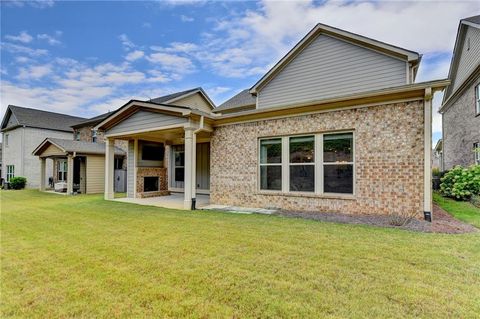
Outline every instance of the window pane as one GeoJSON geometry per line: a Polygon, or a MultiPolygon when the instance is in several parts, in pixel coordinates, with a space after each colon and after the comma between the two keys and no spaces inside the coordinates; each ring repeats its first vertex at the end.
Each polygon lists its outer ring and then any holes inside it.
{"type": "Polygon", "coordinates": [[[343,133],[341,134],[332,134],[324,135],[324,162],[353,162],[353,155],[352,151],[353,147],[353,133],[343,133]]]}
{"type": "Polygon", "coordinates": [[[289,146],[290,150],[290,163],[310,163],[314,162],[314,136],[308,136],[306,137],[291,137],[289,146]]]}
{"type": "Polygon", "coordinates": [[[176,168],[175,169],[175,181],[178,182],[184,182],[184,168],[182,167],[178,167],[176,168]]]}
{"type": "Polygon", "coordinates": [[[324,165],[324,192],[329,193],[342,193],[353,194],[353,165],[324,165]]]}
{"type": "Polygon", "coordinates": [[[275,139],[263,140],[260,141],[260,163],[264,164],[267,163],[281,163],[281,155],[282,151],[281,146],[281,141],[280,137],[275,139]]]}
{"type": "Polygon", "coordinates": [[[282,190],[282,178],[281,173],[282,169],[280,165],[276,166],[260,166],[260,188],[264,190],[282,190]]]}
{"type": "Polygon", "coordinates": [[[175,152],[175,166],[184,166],[184,152],[175,152]]]}
{"type": "Polygon", "coordinates": [[[290,191],[314,192],[314,165],[296,165],[294,166],[290,166],[290,191]]]}

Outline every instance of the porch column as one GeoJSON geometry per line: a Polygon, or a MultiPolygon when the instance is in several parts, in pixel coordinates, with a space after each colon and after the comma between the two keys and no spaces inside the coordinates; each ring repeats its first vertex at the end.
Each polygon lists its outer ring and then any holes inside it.
{"type": "Polygon", "coordinates": [[[46,158],[39,157],[40,163],[40,181],[39,190],[41,191],[45,191],[46,177],[45,178],[46,172],[46,158]]]}
{"type": "Polygon", "coordinates": [[[114,140],[110,138],[106,138],[105,142],[106,146],[105,161],[105,186],[104,199],[109,200],[114,198],[114,140]]]}
{"type": "Polygon", "coordinates": [[[138,154],[139,156],[138,149],[138,140],[136,137],[134,140],[133,160],[133,198],[137,198],[137,186],[138,180],[137,182],[138,168],[138,154]]]}
{"type": "Polygon", "coordinates": [[[427,88],[425,91],[424,110],[424,215],[424,219],[431,222],[433,217],[432,214],[432,177],[431,164],[432,142],[432,103],[433,93],[431,88],[427,88]]]}
{"type": "Polygon", "coordinates": [[[192,186],[191,184],[192,190],[192,199],[195,199],[196,201],[196,132],[194,131],[192,135],[192,186]]]}
{"type": "Polygon", "coordinates": [[[69,195],[73,194],[73,183],[74,163],[74,159],[72,155],[68,155],[67,160],[67,194],[69,195]]]}
{"type": "Polygon", "coordinates": [[[192,199],[192,186],[193,176],[195,173],[195,168],[193,164],[193,159],[195,150],[195,146],[193,143],[193,128],[187,127],[185,129],[185,156],[184,161],[185,159],[184,180],[184,209],[189,210],[191,209],[192,199]]]}

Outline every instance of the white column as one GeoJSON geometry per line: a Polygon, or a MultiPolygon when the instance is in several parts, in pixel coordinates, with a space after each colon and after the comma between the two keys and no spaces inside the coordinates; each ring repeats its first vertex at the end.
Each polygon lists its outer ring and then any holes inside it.
{"type": "Polygon", "coordinates": [[[72,155],[68,155],[67,160],[67,194],[69,195],[73,194],[73,183],[74,163],[74,159],[72,155]]]}
{"type": "Polygon", "coordinates": [[[432,211],[432,174],[431,170],[432,150],[432,91],[430,87],[425,90],[424,111],[424,208],[425,218],[429,213],[433,220],[432,211]]]}
{"type": "Polygon", "coordinates": [[[192,199],[196,199],[196,134],[197,133],[193,132],[192,137],[192,186],[191,184],[192,190],[192,199]]]}
{"type": "Polygon", "coordinates": [[[189,210],[191,209],[192,195],[192,179],[193,169],[192,165],[193,161],[193,156],[192,152],[193,148],[193,128],[185,128],[185,153],[184,179],[184,209],[189,210]]]}
{"type": "Polygon", "coordinates": [[[133,160],[133,198],[137,198],[137,177],[138,171],[137,173],[138,161],[138,139],[134,139],[134,143],[133,160]]]}
{"type": "Polygon", "coordinates": [[[46,179],[46,158],[40,158],[40,183],[39,190],[41,191],[45,191],[46,179]]]}
{"type": "Polygon", "coordinates": [[[105,163],[105,186],[104,199],[109,200],[114,198],[114,140],[110,138],[105,139],[106,144],[105,163]]]}

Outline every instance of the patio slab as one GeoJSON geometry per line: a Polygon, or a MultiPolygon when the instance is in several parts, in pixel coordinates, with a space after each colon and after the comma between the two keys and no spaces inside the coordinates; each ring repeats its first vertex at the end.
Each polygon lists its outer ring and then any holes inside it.
{"type": "MultiPolygon", "coordinates": [[[[172,193],[171,195],[146,198],[118,198],[113,200],[116,201],[136,204],[143,205],[161,207],[173,209],[184,209],[184,197],[183,193],[172,193]]],[[[209,195],[197,194],[196,201],[196,205],[197,209],[202,209],[202,207],[209,205],[209,195]]]]}
{"type": "Polygon", "coordinates": [[[270,209],[259,208],[245,207],[236,206],[220,205],[213,204],[202,207],[201,210],[212,210],[223,211],[232,213],[245,214],[265,214],[269,215],[274,213],[278,210],[270,209]]]}

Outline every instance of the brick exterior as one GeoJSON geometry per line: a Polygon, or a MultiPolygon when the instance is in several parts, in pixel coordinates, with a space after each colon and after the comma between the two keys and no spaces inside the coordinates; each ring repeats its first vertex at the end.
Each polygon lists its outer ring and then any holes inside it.
{"type": "Polygon", "coordinates": [[[409,214],[415,212],[420,219],[423,215],[424,128],[423,111],[423,101],[409,102],[298,116],[280,119],[262,120],[255,122],[235,124],[217,127],[213,133],[211,144],[211,203],[218,204],[257,207],[274,207],[292,210],[335,212],[354,214],[387,214],[392,212],[409,214]],[[333,196],[312,195],[304,196],[284,194],[267,195],[258,191],[257,185],[258,157],[258,139],[262,137],[324,132],[353,129],[355,133],[355,180],[356,195],[348,199],[340,199],[333,196]]]}
{"type": "Polygon", "coordinates": [[[457,165],[468,166],[474,164],[473,143],[480,142],[480,115],[476,116],[475,111],[475,85],[480,83],[480,79],[478,79],[467,87],[462,94],[443,114],[443,147],[444,167],[445,171],[457,165]]]}
{"type": "Polygon", "coordinates": [[[151,167],[137,167],[137,183],[136,187],[137,193],[137,197],[140,198],[152,197],[169,195],[168,186],[167,168],[151,167]],[[144,192],[144,177],[156,177],[159,176],[159,191],[153,192],[144,192]]]}

